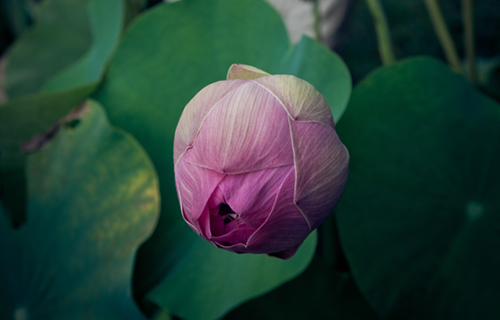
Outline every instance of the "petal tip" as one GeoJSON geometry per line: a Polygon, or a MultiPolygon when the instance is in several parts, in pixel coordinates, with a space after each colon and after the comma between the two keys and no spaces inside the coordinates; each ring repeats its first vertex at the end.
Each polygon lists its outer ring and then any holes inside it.
{"type": "Polygon", "coordinates": [[[227,76],[227,80],[252,80],[263,77],[270,76],[270,74],[252,66],[241,64],[232,64],[228,71],[227,76]]]}

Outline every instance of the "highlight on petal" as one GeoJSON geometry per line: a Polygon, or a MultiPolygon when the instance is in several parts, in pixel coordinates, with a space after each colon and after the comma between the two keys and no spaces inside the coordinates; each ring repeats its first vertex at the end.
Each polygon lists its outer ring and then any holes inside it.
{"type": "Polygon", "coordinates": [[[218,101],[202,125],[191,152],[186,160],[192,163],[226,174],[236,174],[293,164],[293,154],[287,114],[275,98],[260,86],[249,81],[234,90],[218,101]]]}
{"type": "Polygon", "coordinates": [[[175,132],[174,155],[174,164],[175,166],[188,148],[192,147],[204,120],[216,104],[227,95],[246,82],[238,79],[234,81],[221,81],[211,84],[200,91],[186,106],[180,118],[175,132]]]}
{"type": "Polygon", "coordinates": [[[256,79],[254,81],[270,92],[280,103],[286,110],[292,120],[297,121],[318,122],[329,126],[334,127],[333,117],[330,109],[326,101],[320,93],[309,83],[294,76],[288,75],[275,75],[275,76],[256,79]]]}
{"type": "Polygon", "coordinates": [[[270,74],[259,69],[248,65],[240,64],[233,64],[229,69],[227,75],[227,80],[233,80],[237,79],[246,80],[251,80],[259,78],[264,77],[270,76],[270,74]]]}

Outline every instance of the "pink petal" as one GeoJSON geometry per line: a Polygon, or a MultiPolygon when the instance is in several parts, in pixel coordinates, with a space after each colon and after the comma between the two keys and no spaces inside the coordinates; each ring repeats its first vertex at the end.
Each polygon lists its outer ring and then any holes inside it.
{"type": "MultiPolygon", "coordinates": [[[[220,184],[211,199],[212,199],[216,198],[227,203],[239,217],[224,226],[220,215],[215,210],[211,216],[212,235],[217,235],[209,239],[220,245],[228,247],[233,245],[240,244],[246,245],[249,238],[266,220],[275,206],[277,196],[284,182],[289,176],[293,176],[294,169],[292,164],[288,166],[269,169],[242,174],[234,175],[228,175],[220,184]],[[222,195],[218,195],[219,191],[222,195]]],[[[293,187],[290,193],[289,201],[293,201],[293,187]]],[[[215,201],[210,200],[209,203],[214,203],[215,201]]]]}
{"type": "Polygon", "coordinates": [[[289,165],[281,167],[274,168],[235,175],[229,175],[221,182],[220,186],[230,207],[244,220],[246,224],[256,229],[264,222],[269,214],[270,214],[281,186],[290,173],[293,169],[293,165],[289,165]]]}
{"type": "Polygon", "coordinates": [[[309,122],[298,122],[290,121],[295,155],[296,180],[295,201],[299,209],[304,213],[311,225],[311,230],[317,228],[332,211],[339,199],[347,183],[348,173],[349,153],[338,137],[333,128],[319,123],[309,122]]]}
{"type": "Polygon", "coordinates": [[[270,92],[280,103],[285,109],[292,120],[297,121],[318,122],[329,126],[334,127],[333,116],[323,96],[309,83],[296,77],[288,75],[274,75],[276,76],[259,78],[252,81],[257,83],[270,92]]]}
{"type": "Polygon", "coordinates": [[[220,182],[224,179],[225,175],[217,172],[196,166],[185,161],[181,160],[175,168],[175,173],[176,187],[183,215],[186,221],[197,233],[206,235],[209,230],[209,223],[201,224],[198,220],[204,212],[208,212],[208,208],[207,204],[209,199],[220,182]]]}
{"type": "Polygon", "coordinates": [[[246,83],[228,94],[216,104],[204,122],[192,149],[190,153],[186,153],[186,161],[223,173],[236,174],[293,164],[293,155],[287,114],[275,98],[260,86],[248,80],[246,83]]]}
{"type": "Polygon", "coordinates": [[[294,203],[295,170],[292,169],[286,179],[280,187],[278,196],[276,198],[272,212],[264,223],[249,239],[247,245],[249,252],[258,253],[274,253],[289,249],[298,245],[306,238],[310,231],[309,225],[305,218],[294,203]]]}
{"type": "Polygon", "coordinates": [[[259,69],[254,67],[242,64],[233,64],[228,71],[227,78],[227,80],[236,80],[234,79],[251,80],[256,79],[262,77],[270,76],[270,74],[259,69]]]}
{"type": "Polygon", "coordinates": [[[230,232],[224,235],[218,236],[214,236],[209,240],[217,246],[227,249],[234,249],[229,251],[237,252],[248,252],[246,248],[246,243],[248,239],[256,230],[246,225],[242,222],[234,221],[230,223],[235,225],[234,229],[230,232]]]}
{"type": "Polygon", "coordinates": [[[187,149],[193,145],[197,135],[204,120],[215,105],[229,93],[242,85],[246,81],[238,80],[233,81],[221,81],[211,84],[200,91],[186,106],[178,123],[175,134],[174,153],[174,163],[176,166],[180,159],[187,149]]]}

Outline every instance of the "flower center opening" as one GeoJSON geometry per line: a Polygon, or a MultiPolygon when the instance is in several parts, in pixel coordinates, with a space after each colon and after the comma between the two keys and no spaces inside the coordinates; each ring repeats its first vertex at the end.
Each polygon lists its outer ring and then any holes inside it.
{"type": "Polygon", "coordinates": [[[227,203],[222,203],[219,208],[219,210],[218,214],[224,218],[224,220],[223,220],[225,225],[229,223],[238,217],[238,216],[227,203]]]}

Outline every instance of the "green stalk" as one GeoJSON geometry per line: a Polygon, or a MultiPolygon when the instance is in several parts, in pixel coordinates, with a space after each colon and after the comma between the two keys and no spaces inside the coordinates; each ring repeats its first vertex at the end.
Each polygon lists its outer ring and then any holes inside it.
{"type": "Polygon", "coordinates": [[[442,13],[438,4],[436,0],[423,0],[426,6],[430,16],[434,29],[450,66],[453,70],[459,73],[463,73],[458,55],[450,34],[443,17],[442,13]]]}
{"type": "Polygon", "coordinates": [[[377,35],[379,52],[383,65],[389,65],[395,62],[395,61],[392,43],[390,35],[388,23],[381,4],[379,0],[365,0],[366,3],[369,9],[374,21],[375,29],[377,35]]]}
{"type": "Polygon", "coordinates": [[[462,0],[462,12],[464,28],[464,32],[465,54],[466,58],[468,67],[468,75],[469,81],[473,84],[475,84],[477,79],[476,70],[475,60],[474,39],[473,13],[472,0],[462,0]]]}
{"type": "Polygon", "coordinates": [[[322,42],[321,27],[321,15],[319,5],[319,0],[312,0],[313,6],[313,20],[314,25],[313,25],[315,37],[318,42],[322,42]]]}

